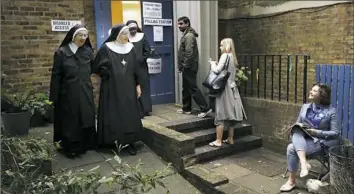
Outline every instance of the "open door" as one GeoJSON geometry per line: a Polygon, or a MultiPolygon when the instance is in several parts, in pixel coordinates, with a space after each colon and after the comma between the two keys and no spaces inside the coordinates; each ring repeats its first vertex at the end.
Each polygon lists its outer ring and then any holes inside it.
{"type": "Polygon", "coordinates": [[[153,1],[141,1],[142,25],[143,30],[149,42],[151,47],[155,52],[157,57],[161,58],[161,73],[150,74],[151,98],[153,104],[175,103],[175,84],[174,73],[175,69],[174,62],[174,49],[173,10],[173,0],[155,0],[153,1]]]}
{"type": "Polygon", "coordinates": [[[102,43],[108,38],[108,32],[111,27],[112,27],[111,12],[111,1],[109,0],[93,0],[94,4],[96,33],[96,40],[97,50],[101,47],[102,43]]]}
{"type": "MultiPolygon", "coordinates": [[[[151,100],[153,104],[175,103],[175,83],[174,75],[175,70],[174,61],[174,45],[173,10],[173,0],[156,0],[154,1],[140,1],[141,5],[142,27],[151,47],[155,52],[157,56],[161,58],[161,72],[152,74],[150,74],[151,100]],[[157,29],[159,33],[157,37],[157,29]]],[[[94,4],[96,29],[97,51],[101,47],[102,43],[107,39],[109,30],[112,26],[112,21],[114,22],[123,20],[123,22],[135,18],[130,18],[129,14],[124,15],[124,11],[127,13],[132,11],[124,8],[137,1],[122,1],[122,7],[118,9],[116,5],[117,2],[113,2],[113,0],[93,0],[94,4]],[[123,12],[118,14],[114,12],[123,12]]]]}

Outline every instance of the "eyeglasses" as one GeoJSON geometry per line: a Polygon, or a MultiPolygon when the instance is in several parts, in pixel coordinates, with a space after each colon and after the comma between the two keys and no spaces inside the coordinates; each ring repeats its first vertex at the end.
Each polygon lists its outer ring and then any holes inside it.
{"type": "Polygon", "coordinates": [[[178,25],[183,25],[185,23],[182,22],[178,22],[178,25]]]}

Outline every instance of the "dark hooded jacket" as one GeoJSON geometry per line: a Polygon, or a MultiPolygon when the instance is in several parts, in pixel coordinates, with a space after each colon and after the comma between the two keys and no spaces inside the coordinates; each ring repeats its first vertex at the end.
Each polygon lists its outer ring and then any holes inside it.
{"type": "Polygon", "coordinates": [[[184,71],[191,71],[196,72],[198,71],[199,57],[199,52],[196,38],[198,37],[198,33],[192,28],[190,27],[185,30],[185,31],[180,41],[180,46],[178,52],[178,60],[179,70],[184,71]]]}

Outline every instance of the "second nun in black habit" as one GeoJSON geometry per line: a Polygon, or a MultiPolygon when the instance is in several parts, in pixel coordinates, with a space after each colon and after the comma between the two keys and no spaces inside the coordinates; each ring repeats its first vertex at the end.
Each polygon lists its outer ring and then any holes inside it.
{"type": "Polygon", "coordinates": [[[50,99],[54,104],[54,142],[59,142],[64,152],[68,156],[75,156],[83,153],[89,149],[94,148],[95,136],[95,110],[93,92],[93,86],[91,81],[92,67],[94,57],[92,47],[88,35],[88,30],[79,24],[70,29],[62,43],[54,54],[54,61],[52,69],[52,73],[50,87],[50,99]]]}
{"type": "Polygon", "coordinates": [[[126,25],[129,27],[130,34],[129,37],[129,42],[133,43],[133,44],[135,48],[136,55],[139,65],[140,72],[141,78],[141,82],[140,84],[142,92],[141,96],[139,99],[142,117],[150,115],[150,112],[152,112],[152,108],[150,88],[150,83],[147,63],[147,59],[149,56],[151,51],[149,43],[145,35],[141,30],[137,24],[137,22],[133,20],[129,20],[126,25]]]}
{"type": "Polygon", "coordinates": [[[135,142],[140,140],[142,131],[143,129],[139,109],[138,98],[141,94],[140,84],[139,67],[134,47],[132,43],[128,42],[129,29],[126,25],[122,24],[113,27],[110,32],[110,35],[100,48],[96,56],[95,63],[95,72],[101,77],[101,81],[98,116],[98,143],[100,147],[114,146],[116,140],[118,145],[127,146],[129,153],[135,155],[136,153],[135,142]]]}

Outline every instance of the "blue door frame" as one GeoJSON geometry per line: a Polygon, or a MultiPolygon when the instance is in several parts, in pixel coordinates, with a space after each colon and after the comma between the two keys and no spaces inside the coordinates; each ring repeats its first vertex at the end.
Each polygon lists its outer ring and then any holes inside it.
{"type": "MultiPolygon", "coordinates": [[[[174,64],[174,33],[173,26],[163,26],[163,42],[154,42],[153,35],[154,37],[153,26],[144,24],[144,17],[142,20],[143,30],[149,42],[151,47],[162,59],[162,72],[159,74],[154,74],[150,75],[151,94],[152,104],[175,103],[175,84],[174,73],[175,69],[174,64]]],[[[162,4],[162,19],[173,19],[173,0],[155,0],[153,1],[142,1],[141,4],[142,10],[143,12],[143,7],[142,2],[153,2],[162,4]]],[[[143,16],[143,14],[141,11],[141,15],[143,16]]]]}
{"type": "MultiPolygon", "coordinates": [[[[153,26],[147,25],[144,24],[144,18],[142,18],[142,27],[145,34],[149,42],[152,50],[153,48],[159,57],[160,56],[162,60],[162,69],[161,73],[157,74],[150,74],[150,83],[152,104],[156,104],[175,103],[175,84],[174,73],[175,69],[174,62],[174,31],[173,26],[163,26],[163,42],[154,42],[153,37],[153,26]]],[[[94,0],[94,5],[96,25],[96,35],[97,49],[99,49],[104,41],[107,39],[109,30],[112,26],[111,15],[111,4],[110,0],[94,0]]],[[[143,11],[142,2],[151,2],[162,3],[162,19],[173,19],[173,0],[156,0],[154,1],[141,1],[141,7],[143,11]]],[[[142,17],[144,15],[141,13],[142,17]]]]}
{"type": "Polygon", "coordinates": [[[97,50],[101,47],[102,43],[108,38],[108,32],[111,27],[112,27],[111,14],[111,1],[109,0],[93,0],[94,10],[95,16],[96,36],[96,46],[97,50]]]}

